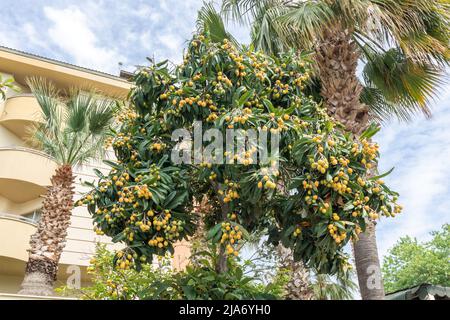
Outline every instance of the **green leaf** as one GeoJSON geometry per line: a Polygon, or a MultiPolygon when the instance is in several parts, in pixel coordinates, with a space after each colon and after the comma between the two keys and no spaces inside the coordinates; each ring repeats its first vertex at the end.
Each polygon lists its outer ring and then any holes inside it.
{"type": "Polygon", "coordinates": [[[191,286],[189,285],[185,285],[187,286],[182,286],[183,291],[187,299],[188,299],[192,300],[196,298],[196,293],[195,289],[191,286]]]}
{"type": "Polygon", "coordinates": [[[114,236],[111,241],[115,243],[119,242],[125,239],[126,237],[125,230],[121,232],[114,236]]]}
{"type": "Polygon", "coordinates": [[[124,168],[121,165],[115,162],[108,160],[103,160],[104,163],[113,168],[117,170],[121,170],[124,168]]]}
{"type": "Polygon", "coordinates": [[[96,175],[100,178],[102,179],[106,177],[102,174],[104,173],[99,172],[101,171],[96,168],[93,169],[93,170],[96,175]]]}
{"type": "Polygon", "coordinates": [[[208,231],[207,236],[207,240],[209,240],[216,236],[216,235],[221,229],[221,223],[216,224],[213,228],[212,228],[208,231]]]}
{"type": "Polygon", "coordinates": [[[374,123],[370,123],[372,124],[360,135],[360,140],[364,139],[369,139],[374,136],[377,132],[379,132],[381,128],[378,124],[374,123]]]}
{"type": "Polygon", "coordinates": [[[242,107],[249,99],[253,94],[253,90],[250,90],[246,92],[239,98],[237,107],[242,107]]]}
{"type": "Polygon", "coordinates": [[[276,112],[276,110],[271,101],[267,99],[263,99],[262,101],[263,105],[267,108],[269,112],[274,113],[276,112]]]}
{"type": "Polygon", "coordinates": [[[353,202],[352,200],[348,202],[347,202],[344,207],[343,209],[344,211],[348,211],[354,208],[353,202]]]}
{"type": "Polygon", "coordinates": [[[373,177],[369,178],[368,180],[374,181],[375,180],[381,179],[389,175],[390,174],[391,174],[395,167],[391,168],[390,170],[383,174],[373,177]]]}

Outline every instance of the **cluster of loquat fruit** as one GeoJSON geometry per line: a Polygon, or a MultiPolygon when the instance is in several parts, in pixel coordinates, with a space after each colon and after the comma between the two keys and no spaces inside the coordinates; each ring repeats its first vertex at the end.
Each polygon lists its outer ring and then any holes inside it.
{"type": "Polygon", "coordinates": [[[238,251],[238,245],[243,236],[239,226],[237,225],[233,226],[230,222],[225,222],[221,223],[221,229],[222,235],[220,239],[220,244],[224,246],[228,255],[232,255],[237,256],[239,252],[238,251]]]}

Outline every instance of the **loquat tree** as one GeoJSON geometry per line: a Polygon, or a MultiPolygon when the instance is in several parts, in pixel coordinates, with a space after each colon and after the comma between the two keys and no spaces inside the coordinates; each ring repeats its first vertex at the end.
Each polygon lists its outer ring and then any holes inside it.
{"type": "Polygon", "coordinates": [[[378,211],[389,218],[400,212],[401,207],[396,204],[397,194],[384,185],[381,176],[368,178],[366,172],[378,162],[378,145],[368,141],[378,128],[372,126],[356,139],[329,116],[325,109],[304,93],[304,83],[309,79],[309,57],[303,54],[285,53],[276,58],[245,48],[238,48],[232,41],[214,42],[206,34],[197,34],[189,43],[183,64],[173,67],[164,62],[140,69],[134,77],[135,86],[130,95],[130,109],[121,116],[121,126],[112,143],[118,161],[106,161],[112,167],[108,176],[97,172],[99,180],[78,204],[88,206],[98,233],[111,236],[115,242],[121,241],[127,246],[116,254],[114,262],[121,269],[137,268],[157,255],[161,256],[173,251],[173,244],[183,238],[188,239],[195,232],[198,216],[193,209],[193,201],[207,196],[209,208],[201,223],[207,231],[207,239],[217,245],[219,258],[215,268],[218,273],[226,272],[232,257],[236,256],[250,233],[263,230],[268,236],[268,241],[291,249],[294,258],[323,273],[345,273],[349,267],[348,258],[343,249],[346,243],[365,229],[365,219],[379,219],[378,211]],[[230,129],[237,133],[236,144],[243,143],[243,149],[225,151],[222,136],[206,134],[208,129],[216,129],[224,134],[230,129]],[[276,143],[264,150],[260,144],[253,144],[248,134],[252,130],[276,143]],[[173,133],[182,128],[195,136],[199,122],[205,134],[200,141],[185,136],[181,139],[173,133]],[[184,163],[173,162],[174,157],[184,157],[184,163]]]}

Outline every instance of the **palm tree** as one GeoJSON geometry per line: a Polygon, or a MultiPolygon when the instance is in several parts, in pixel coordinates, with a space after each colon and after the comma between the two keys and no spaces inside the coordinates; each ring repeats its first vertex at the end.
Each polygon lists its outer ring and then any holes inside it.
{"type": "MultiPolygon", "coordinates": [[[[252,40],[255,48],[273,54],[292,48],[299,50],[310,50],[314,52],[315,72],[320,84],[320,93],[329,114],[339,121],[356,137],[368,127],[371,120],[381,122],[393,116],[406,121],[419,111],[430,116],[429,102],[436,94],[448,64],[449,6],[448,1],[442,0],[291,0],[223,0],[222,9],[225,18],[252,24],[252,40]],[[358,62],[364,65],[361,82],[357,73],[358,62]]],[[[380,269],[375,236],[375,223],[367,221],[367,229],[354,244],[354,253],[362,299],[384,299],[384,293],[380,269]],[[379,275],[378,280],[372,281],[375,275],[379,275]]]]}
{"type": "Polygon", "coordinates": [[[48,189],[43,201],[42,216],[36,231],[31,237],[30,242],[29,259],[26,265],[26,271],[20,294],[41,295],[51,295],[53,291],[53,285],[56,280],[59,260],[65,245],[65,240],[70,222],[74,193],[74,180],[73,167],[82,165],[91,160],[101,158],[104,154],[103,144],[109,128],[112,122],[116,105],[113,101],[101,98],[93,92],[83,92],[79,89],[72,89],[64,99],[53,83],[40,78],[31,78],[26,81],[39,104],[42,112],[43,123],[38,125],[31,130],[33,134],[31,141],[34,145],[54,158],[59,165],[51,179],[51,185],[48,189]]]}

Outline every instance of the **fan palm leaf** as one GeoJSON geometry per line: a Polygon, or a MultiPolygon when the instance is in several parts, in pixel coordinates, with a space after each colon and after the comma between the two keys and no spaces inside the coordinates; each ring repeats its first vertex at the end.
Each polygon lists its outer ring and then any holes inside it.
{"type": "Polygon", "coordinates": [[[226,30],[224,22],[221,15],[217,12],[212,3],[204,3],[202,7],[198,13],[197,24],[197,28],[200,32],[204,32],[208,33],[210,40],[214,42],[222,42],[225,38],[237,45],[236,39],[226,30]]]}

